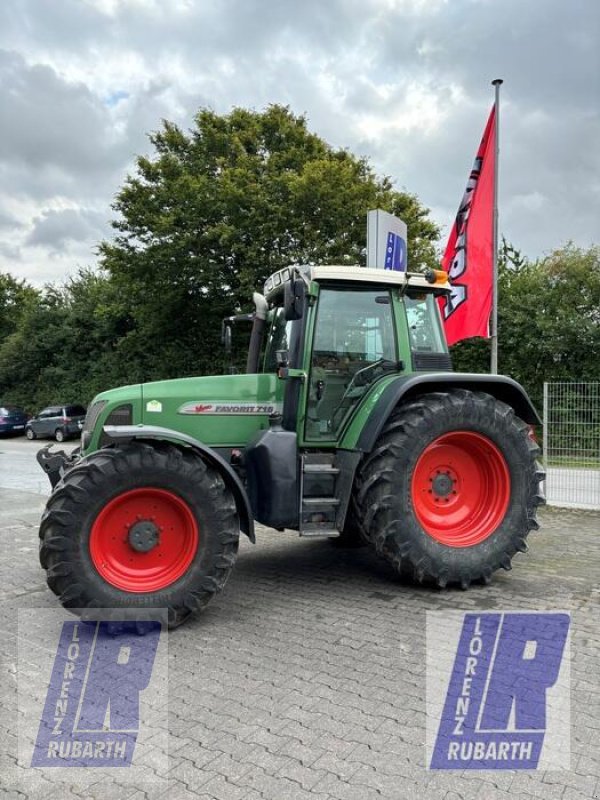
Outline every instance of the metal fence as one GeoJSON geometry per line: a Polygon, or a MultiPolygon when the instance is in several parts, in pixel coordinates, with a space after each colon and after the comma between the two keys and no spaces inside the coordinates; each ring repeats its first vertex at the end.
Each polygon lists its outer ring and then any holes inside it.
{"type": "Polygon", "coordinates": [[[600,509],[600,381],[594,382],[549,382],[544,384],[543,425],[543,457],[547,474],[545,488],[547,500],[550,505],[579,508],[600,509]]]}

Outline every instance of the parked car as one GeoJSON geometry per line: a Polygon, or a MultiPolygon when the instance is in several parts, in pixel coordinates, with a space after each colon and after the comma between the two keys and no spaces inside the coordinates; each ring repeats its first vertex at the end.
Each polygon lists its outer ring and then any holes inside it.
{"type": "Polygon", "coordinates": [[[58,405],[45,408],[27,422],[25,432],[28,439],[32,440],[38,438],[54,438],[58,443],[70,438],[79,435],[85,419],[86,409],[79,405],[58,405]]]}
{"type": "Polygon", "coordinates": [[[29,418],[27,414],[23,410],[11,405],[0,405],[0,434],[7,434],[11,433],[22,434],[25,430],[26,424],[29,418]]]}

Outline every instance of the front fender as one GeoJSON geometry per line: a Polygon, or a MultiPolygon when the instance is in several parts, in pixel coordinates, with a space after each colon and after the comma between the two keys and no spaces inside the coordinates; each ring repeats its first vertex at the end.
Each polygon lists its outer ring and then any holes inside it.
{"type": "Polygon", "coordinates": [[[522,386],[509,377],[498,375],[441,372],[418,374],[397,378],[387,385],[378,398],[352,449],[357,449],[363,452],[370,452],[374,445],[389,416],[400,401],[409,399],[417,395],[429,392],[441,392],[461,388],[473,391],[483,391],[512,407],[517,415],[530,425],[540,425],[541,421],[534,406],[522,386]]]}
{"type": "Polygon", "coordinates": [[[170,429],[157,426],[138,425],[104,426],[103,430],[110,439],[117,440],[165,440],[177,445],[190,447],[219,472],[235,499],[241,530],[247,535],[251,542],[255,543],[254,521],[247,493],[240,479],[231,466],[213,449],[190,436],[170,429]]]}

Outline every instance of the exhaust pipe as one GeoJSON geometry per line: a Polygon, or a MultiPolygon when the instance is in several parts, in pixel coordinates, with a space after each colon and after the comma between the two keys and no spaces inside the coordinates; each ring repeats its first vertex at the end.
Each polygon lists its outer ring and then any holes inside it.
{"type": "Polygon", "coordinates": [[[249,347],[246,369],[246,374],[254,374],[259,372],[259,362],[262,343],[268,310],[268,304],[264,296],[257,292],[253,292],[253,300],[255,307],[254,318],[249,347]]]}

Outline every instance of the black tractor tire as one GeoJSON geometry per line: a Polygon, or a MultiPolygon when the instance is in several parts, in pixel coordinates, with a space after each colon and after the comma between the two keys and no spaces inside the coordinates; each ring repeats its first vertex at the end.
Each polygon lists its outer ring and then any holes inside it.
{"type": "Polygon", "coordinates": [[[399,574],[420,583],[430,583],[442,588],[448,585],[458,585],[465,589],[474,581],[489,583],[493,573],[500,568],[511,569],[511,560],[516,552],[527,552],[526,539],[530,530],[539,528],[536,518],[537,507],[545,501],[538,487],[545,474],[536,460],[540,450],[529,434],[529,426],[517,416],[511,407],[482,392],[456,390],[423,395],[400,405],[388,419],[373,449],[360,466],[354,489],[354,499],[362,534],[377,553],[392,565],[399,574]],[[459,513],[461,521],[443,528],[448,513],[459,513]]]}
{"type": "Polygon", "coordinates": [[[239,522],[234,498],[219,474],[192,451],[161,442],[148,443],[134,442],[119,447],[102,449],[83,459],[63,476],[50,497],[40,525],[40,563],[46,571],[48,585],[65,607],[81,614],[85,608],[118,609],[168,609],[168,627],[177,627],[192,614],[203,609],[224,586],[234,565],[239,543],[239,522]],[[157,557],[165,548],[166,564],[175,562],[174,571],[185,565],[183,574],[172,573],[172,581],[145,591],[141,583],[133,584],[143,578],[144,554],[136,551],[142,546],[156,549],[157,557]],[[135,528],[151,519],[160,520],[160,510],[154,518],[142,509],[161,508],[165,503],[166,513],[173,507],[174,521],[182,520],[181,526],[156,528],[148,535],[156,537],[134,547],[131,536],[135,528]],[[117,568],[121,570],[123,561],[134,560],[131,584],[123,587],[118,583],[129,578],[102,574],[107,547],[110,558],[118,557],[117,568]],[[116,523],[121,512],[127,517],[136,502],[140,503],[142,522],[136,517],[123,525],[116,523]],[[98,546],[103,548],[98,559],[98,546]],[[152,498],[158,498],[156,507],[152,498]]]}
{"type": "Polygon", "coordinates": [[[31,441],[35,440],[37,437],[34,431],[31,427],[27,427],[25,431],[26,438],[31,441]]]}

